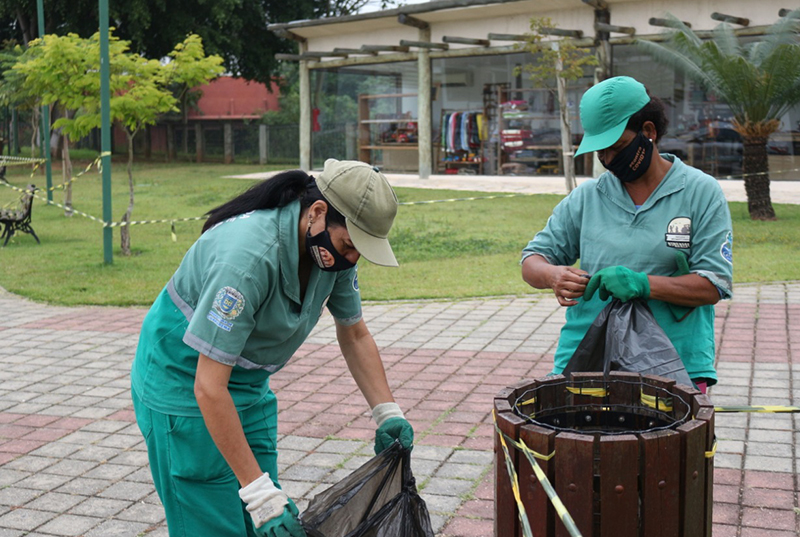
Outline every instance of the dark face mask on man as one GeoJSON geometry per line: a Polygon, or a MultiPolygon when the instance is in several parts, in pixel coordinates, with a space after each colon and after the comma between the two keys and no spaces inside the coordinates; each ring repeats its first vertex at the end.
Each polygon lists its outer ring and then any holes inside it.
{"type": "Polygon", "coordinates": [[[349,269],[355,266],[337,251],[333,244],[327,228],[327,221],[326,228],[315,236],[311,236],[310,231],[310,223],[305,240],[305,247],[307,252],[321,270],[326,271],[335,272],[349,269]]]}
{"type": "Polygon", "coordinates": [[[603,165],[610,171],[623,183],[628,183],[634,181],[644,175],[650,166],[654,146],[653,141],[649,139],[640,131],[636,137],[614,157],[610,163],[603,165]]]}

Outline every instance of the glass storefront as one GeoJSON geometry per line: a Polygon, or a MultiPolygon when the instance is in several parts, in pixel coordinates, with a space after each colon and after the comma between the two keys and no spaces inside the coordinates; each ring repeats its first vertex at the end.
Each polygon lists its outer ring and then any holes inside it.
{"type": "MultiPolygon", "coordinates": [[[[536,88],[522,68],[536,59],[530,53],[521,53],[460,58],[436,58],[432,63],[434,165],[435,172],[447,174],[524,175],[561,174],[561,141],[560,116],[556,87],[536,88]]],[[[583,79],[569,85],[567,94],[573,145],[583,136],[578,113],[579,96],[592,84],[592,73],[586,73],[583,79]]],[[[578,173],[584,173],[585,158],[577,162],[578,173]]]]}
{"type": "MultiPolygon", "coordinates": [[[[432,110],[433,174],[529,175],[561,174],[561,138],[558,103],[555,88],[536,88],[520,68],[534,59],[528,52],[455,58],[432,59],[432,110]]],[[[418,64],[413,61],[312,71],[312,142],[313,166],[320,167],[326,158],[357,159],[373,163],[388,172],[416,172],[418,167],[418,64]]],[[[629,75],[645,83],[650,91],[665,101],[670,121],[669,131],[659,144],[660,151],[673,153],[690,164],[720,178],[742,176],[742,141],[731,125],[732,114],[729,107],[682,75],[657,63],[634,45],[615,45],[612,50],[614,75],[629,75]]],[[[772,179],[800,179],[800,107],[796,107],[781,119],[781,129],[771,137],[768,149],[772,179]]],[[[567,88],[573,146],[577,146],[582,136],[578,107],[582,94],[593,84],[593,73],[588,70],[583,78],[567,88]]],[[[591,155],[575,159],[576,174],[589,175],[592,171],[591,155]]]]}
{"type": "MultiPolygon", "coordinates": [[[[729,107],[714,95],[706,92],[690,79],[653,61],[651,57],[633,45],[618,45],[613,48],[613,69],[615,75],[631,76],[643,82],[651,92],[665,102],[670,122],[666,136],[658,144],[660,151],[674,154],[686,162],[718,178],[741,178],[743,145],[741,136],[732,128],[733,115],[729,107]]],[[[781,129],[772,135],[767,146],[771,180],[800,180],[800,107],[795,107],[781,119],[781,129]]]]}
{"type": "Polygon", "coordinates": [[[416,172],[418,168],[417,123],[418,103],[417,95],[418,81],[418,63],[414,61],[348,67],[334,70],[315,70],[311,72],[312,102],[312,136],[312,166],[319,167],[329,158],[362,160],[380,167],[385,171],[416,172]]]}

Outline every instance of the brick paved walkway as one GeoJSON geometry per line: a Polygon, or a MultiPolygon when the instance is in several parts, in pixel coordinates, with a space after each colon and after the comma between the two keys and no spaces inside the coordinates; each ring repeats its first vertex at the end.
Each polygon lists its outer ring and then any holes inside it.
{"type": "MultiPolygon", "coordinates": [[[[131,409],[128,374],[144,309],[136,308],[62,308],[31,303],[0,291],[0,457],[0,537],[76,536],[99,537],[167,536],[162,509],[151,483],[144,446],[131,409]]],[[[492,398],[504,386],[548,372],[564,312],[548,294],[451,302],[405,302],[365,305],[365,316],[382,352],[396,397],[417,430],[412,467],[439,536],[491,536],[493,531],[492,398]]],[[[325,316],[306,345],[271,382],[280,400],[279,433],[281,482],[302,509],[310,498],[370,458],[374,431],[367,409],[338,352],[331,319],[325,316]]],[[[798,467],[800,452],[800,415],[718,413],[714,537],[795,536],[800,529],[798,467]]],[[[718,305],[717,341],[721,382],[711,393],[716,405],[800,404],[800,282],[735,287],[736,299],[718,305]]]]}

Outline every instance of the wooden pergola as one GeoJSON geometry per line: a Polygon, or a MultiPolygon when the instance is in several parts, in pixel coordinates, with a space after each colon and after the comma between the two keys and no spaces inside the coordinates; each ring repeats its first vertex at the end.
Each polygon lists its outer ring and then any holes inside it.
{"type": "MultiPolygon", "coordinates": [[[[311,169],[311,113],[310,70],[363,65],[418,61],[418,121],[419,155],[418,168],[420,179],[428,178],[432,172],[431,59],[456,58],[518,53],[520,42],[526,41],[526,35],[488,32],[484,38],[443,35],[440,42],[432,42],[430,27],[443,19],[443,12],[448,11],[491,7],[493,11],[504,10],[519,16],[521,7],[529,7],[530,0],[438,0],[432,2],[410,5],[388,10],[345,16],[267,25],[268,30],[283,38],[295,40],[299,45],[299,54],[277,54],[276,59],[299,62],[300,102],[300,167],[305,170],[311,169]],[[333,25],[337,25],[346,31],[362,28],[366,30],[379,22],[385,25],[389,21],[402,26],[417,28],[417,40],[402,39],[395,45],[364,44],[358,48],[335,47],[326,51],[313,51],[308,49],[308,38],[324,30],[331,31],[333,25]],[[451,44],[467,45],[454,49],[451,44]]],[[[663,39],[663,34],[653,33],[653,27],[668,27],[672,25],[669,19],[649,18],[646,35],[641,34],[642,29],[610,24],[611,12],[609,5],[621,0],[539,0],[535,3],[538,9],[593,9],[594,36],[586,36],[582,30],[555,29],[550,32],[554,37],[572,39],[578,47],[595,47],[600,63],[596,72],[596,79],[601,80],[611,75],[611,44],[631,44],[635,38],[655,40],[663,39]]],[[[750,26],[750,19],[714,12],[711,19],[740,25],[739,35],[761,35],[766,26],[750,26]]],[[[696,32],[701,36],[707,32],[696,32]]]]}

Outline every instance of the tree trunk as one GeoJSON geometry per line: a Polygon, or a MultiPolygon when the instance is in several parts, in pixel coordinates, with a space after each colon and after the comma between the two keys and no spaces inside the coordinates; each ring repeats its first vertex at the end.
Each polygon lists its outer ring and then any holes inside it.
{"type": "Polygon", "coordinates": [[[71,217],[73,214],[72,191],[72,184],[71,180],[72,176],[72,168],[69,147],[69,139],[67,135],[63,135],[63,144],[62,159],[63,163],[62,168],[62,175],[65,187],[64,199],[65,213],[65,217],[71,217]]]}
{"type": "Polygon", "coordinates": [[[134,206],[134,185],[132,175],[132,168],[134,149],[133,143],[135,132],[126,132],[128,140],[128,159],[127,168],[129,183],[129,204],[126,211],[121,221],[123,225],[120,228],[121,250],[122,255],[127,256],[131,256],[130,226],[126,224],[130,222],[132,213],[134,206]]]}
{"type": "Polygon", "coordinates": [[[752,220],[775,220],[776,216],[771,202],[769,168],[767,150],[768,137],[746,136],[743,139],[743,167],[744,181],[748,204],[748,210],[752,220]]]}
{"type": "Polygon", "coordinates": [[[38,156],[37,145],[36,145],[39,138],[40,118],[40,111],[38,107],[34,107],[32,110],[31,119],[31,127],[32,125],[31,134],[31,158],[37,158],[38,156]]]}
{"type": "Polygon", "coordinates": [[[183,153],[188,155],[188,136],[189,132],[188,121],[188,102],[187,95],[188,89],[186,89],[181,99],[182,103],[181,107],[182,111],[183,130],[182,145],[183,153]]]}
{"type": "Polygon", "coordinates": [[[17,8],[17,20],[20,26],[22,32],[23,42],[24,47],[27,48],[28,44],[33,38],[31,25],[31,20],[27,18],[26,14],[22,10],[21,8],[17,8]]]}
{"type": "MultiPolygon", "coordinates": [[[[560,114],[560,124],[562,153],[563,171],[565,178],[565,184],[568,194],[577,186],[575,177],[574,168],[573,148],[571,143],[572,135],[569,120],[568,100],[566,86],[566,81],[561,75],[563,68],[563,63],[560,54],[557,57],[555,66],[557,91],[560,114]]],[[[552,44],[554,51],[559,51],[559,44],[557,41],[552,44]]]]}
{"type": "MultiPolygon", "coordinates": [[[[72,168],[70,155],[69,136],[61,130],[60,137],[63,143],[61,152],[62,158],[62,177],[65,191],[64,196],[65,216],[70,218],[73,214],[72,191],[72,168]]],[[[71,118],[73,114],[68,110],[64,110],[64,117],[71,118]]]]}

